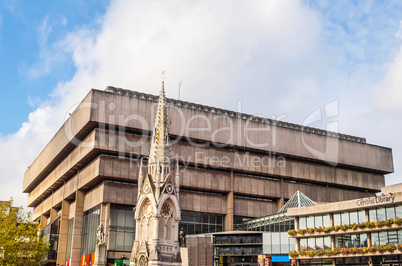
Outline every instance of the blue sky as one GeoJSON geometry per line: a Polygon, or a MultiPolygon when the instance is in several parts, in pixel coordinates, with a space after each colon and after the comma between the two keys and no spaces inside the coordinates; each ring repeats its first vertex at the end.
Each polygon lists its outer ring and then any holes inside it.
{"type": "MultiPolygon", "coordinates": [[[[3,152],[0,156],[0,179],[6,192],[4,198],[14,197],[18,205],[26,204],[26,195],[21,192],[23,175],[26,169],[60,127],[75,104],[81,101],[91,88],[103,89],[108,85],[157,94],[161,67],[165,65],[167,97],[177,97],[178,85],[182,80],[181,99],[237,111],[241,101],[241,111],[300,124],[314,111],[334,101],[339,102],[337,119],[341,133],[365,137],[369,143],[393,148],[395,173],[386,178],[387,185],[400,182],[402,143],[399,139],[402,132],[402,38],[402,1],[394,1],[193,1],[130,1],[126,0],[104,1],[29,1],[7,0],[0,3],[0,76],[3,102],[0,106],[0,148],[3,152]]],[[[325,128],[325,120],[310,126],[325,128]]]]}
{"type": "Polygon", "coordinates": [[[100,26],[93,19],[103,15],[110,1],[53,1],[49,0],[41,1],[13,1],[5,0],[0,5],[0,80],[2,80],[2,93],[5,100],[0,106],[1,117],[0,134],[5,135],[18,131],[22,123],[27,120],[28,114],[35,110],[40,101],[45,101],[59,81],[71,79],[75,71],[74,64],[70,56],[62,56],[53,62],[49,70],[36,74],[30,73],[35,66],[41,65],[46,56],[46,48],[61,39],[69,32],[84,25],[95,28],[100,26]],[[48,28],[44,30],[44,24],[48,24],[48,28]]]}

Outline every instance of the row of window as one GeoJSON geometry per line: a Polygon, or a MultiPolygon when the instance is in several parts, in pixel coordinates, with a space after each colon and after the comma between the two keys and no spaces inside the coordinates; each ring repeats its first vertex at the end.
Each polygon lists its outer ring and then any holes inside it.
{"type": "MultiPolygon", "coordinates": [[[[388,220],[389,219],[402,218],[402,205],[395,205],[397,206],[380,207],[369,209],[369,221],[371,222],[388,220]]],[[[356,211],[351,211],[333,214],[333,220],[334,226],[346,225],[355,223],[357,224],[366,222],[366,217],[364,209],[356,211]]],[[[329,213],[324,215],[318,215],[303,217],[299,217],[299,229],[326,227],[330,227],[330,217],[329,213]]]]}
{"type": "Polygon", "coordinates": [[[85,212],[84,213],[83,218],[83,222],[81,242],[81,255],[90,254],[95,252],[96,242],[97,242],[96,235],[97,227],[99,226],[100,220],[100,205],[99,205],[85,212]]]}
{"type": "Polygon", "coordinates": [[[126,251],[131,252],[135,236],[135,226],[134,213],[131,206],[122,206],[112,205],[110,212],[109,240],[109,245],[108,249],[111,250],[122,251],[126,251]]]}
{"type": "Polygon", "coordinates": [[[402,205],[396,205],[398,206],[379,207],[374,209],[370,209],[369,212],[369,218],[371,222],[388,220],[389,219],[402,218],[402,205]]]}
{"type": "Polygon", "coordinates": [[[251,229],[246,229],[249,231],[255,231],[274,232],[286,232],[289,230],[295,229],[294,228],[294,220],[287,220],[289,221],[275,222],[277,223],[268,224],[263,226],[255,227],[251,229]]]}
{"type": "Polygon", "coordinates": [[[287,232],[271,232],[267,233],[263,233],[263,254],[286,254],[294,250],[295,246],[295,239],[293,238],[289,238],[287,232]]]}
{"type": "MultiPolygon", "coordinates": [[[[355,234],[335,235],[335,247],[340,248],[367,247],[367,234],[363,233],[361,234],[355,234]]],[[[394,231],[389,231],[373,232],[369,234],[371,234],[372,244],[373,246],[393,244],[397,245],[402,243],[402,230],[392,230],[394,231]]],[[[300,242],[300,249],[303,250],[331,249],[331,236],[324,236],[326,237],[321,237],[301,238],[299,244],[300,242]]]]}
{"type": "MultiPolygon", "coordinates": [[[[373,266],[389,264],[390,265],[400,265],[402,262],[402,255],[389,255],[385,256],[372,256],[373,266]]],[[[353,266],[360,265],[368,265],[369,261],[369,256],[363,256],[359,257],[339,258],[335,258],[335,265],[349,265],[353,266]]],[[[307,260],[301,260],[300,265],[318,266],[325,265],[332,266],[332,259],[309,259],[307,260]]]]}
{"type": "Polygon", "coordinates": [[[303,238],[300,239],[300,250],[320,250],[331,249],[331,239],[330,235],[325,237],[303,238]]]}
{"type": "Polygon", "coordinates": [[[182,228],[186,235],[191,234],[199,234],[206,233],[219,232],[224,231],[224,215],[217,214],[203,213],[195,212],[181,211],[181,219],[179,227],[180,229],[182,228]]]}
{"type": "MultiPolygon", "coordinates": [[[[121,251],[131,251],[135,237],[135,226],[134,213],[131,206],[111,205],[110,216],[108,250],[121,251]]],[[[181,216],[180,228],[183,228],[186,234],[198,234],[224,231],[224,215],[204,213],[190,212],[182,211],[181,216]]],[[[84,211],[81,244],[81,255],[90,254],[95,252],[97,227],[99,226],[100,220],[100,205],[99,205],[85,212],[84,211]]],[[[69,222],[68,230],[67,257],[71,256],[69,251],[71,248],[71,239],[73,228],[73,218],[69,222]]]]}

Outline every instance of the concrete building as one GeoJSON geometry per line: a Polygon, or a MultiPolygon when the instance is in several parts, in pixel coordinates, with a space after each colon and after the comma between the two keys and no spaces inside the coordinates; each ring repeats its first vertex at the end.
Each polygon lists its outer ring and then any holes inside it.
{"type": "MultiPolygon", "coordinates": [[[[180,167],[180,200],[181,218],[180,225],[187,235],[234,230],[235,224],[248,219],[276,213],[298,189],[316,202],[334,202],[372,196],[384,186],[384,175],[393,172],[392,149],[365,143],[365,139],[268,119],[172,99],[167,99],[173,162],[180,167]]],[[[65,265],[92,264],[96,242],[96,228],[102,222],[105,227],[105,238],[108,262],[121,264],[128,263],[135,237],[135,226],[133,209],[137,204],[139,166],[141,159],[147,160],[158,97],[152,95],[111,87],[103,91],[92,89],[27,170],[24,177],[23,191],[28,194],[28,206],[33,207],[33,219],[40,219],[44,226],[50,226],[54,221],[58,222],[57,251],[51,263],[65,265]]]]}
{"type": "Polygon", "coordinates": [[[295,251],[289,254],[296,260],[298,265],[391,265],[395,266],[402,265],[402,183],[393,186],[383,187],[381,195],[314,206],[288,209],[288,215],[295,217],[295,230],[289,231],[289,235],[295,238],[295,251]]]}

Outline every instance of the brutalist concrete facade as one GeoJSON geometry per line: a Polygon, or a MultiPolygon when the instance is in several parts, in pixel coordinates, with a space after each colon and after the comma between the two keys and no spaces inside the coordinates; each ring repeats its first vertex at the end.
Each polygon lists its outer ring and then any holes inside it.
{"type": "MultiPolygon", "coordinates": [[[[388,148],[367,144],[365,139],[268,119],[172,99],[168,100],[168,113],[174,161],[179,161],[180,171],[180,206],[183,211],[224,215],[225,230],[233,230],[234,218],[255,217],[276,213],[286,200],[299,190],[317,202],[333,202],[372,196],[384,186],[384,175],[393,172],[392,150],[388,148]]],[[[150,132],[154,121],[157,96],[111,87],[103,91],[92,89],[27,170],[24,177],[23,190],[28,195],[28,206],[34,207],[33,219],[40,218],[44,226],[59,216],[60,226],[57,261],[61,265],[66,263],[66,253],[72,264],[80,261],[82,251],[81,243],[84,213],[98,205],[100,221],[105,225],[106,242],[111,241],[108,237],[111,210],[117,205],[135,207],[137,197],[137,179],[140,159],[148,157],[150,132]]],[[[130,257],[130,252],[121,252],[116,248],[108,251],[108,257],[130,257]]]]}

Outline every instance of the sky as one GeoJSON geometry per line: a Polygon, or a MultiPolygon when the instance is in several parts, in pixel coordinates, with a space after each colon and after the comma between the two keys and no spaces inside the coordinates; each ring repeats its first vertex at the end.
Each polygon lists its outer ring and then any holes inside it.
{"type": "MultiPolygon", "coordinates": [[[[193,102],[299,124],[303,124],[311,113],[333,103],[337,104],[336,122],[341,133],[367,138],[368,143],[392,148],[395,173],[386,176],[386,185],[401,183],[402,159],[401,124],[402,106],[402,1],[320,1],[296,0],[258,1],[222,0],[186,1],[72,0],[68,1],[56,0],[2,0],[0,4],[0,85],[1,90],[0,119],[0,178],[3,201],[13,197],[16,206],[26,206],[27,194],[22,193],[22,184],[25,171],[61,126],[70,112],[92,88],[104,90],[109,85],[158,95],[162,66],[166,72],[165,86],[167,97],[178,98],[178,88],[181,81],[180,99],[193,102]]],[[[310,126],[326,129],[326,117],[310,126]]]]}

